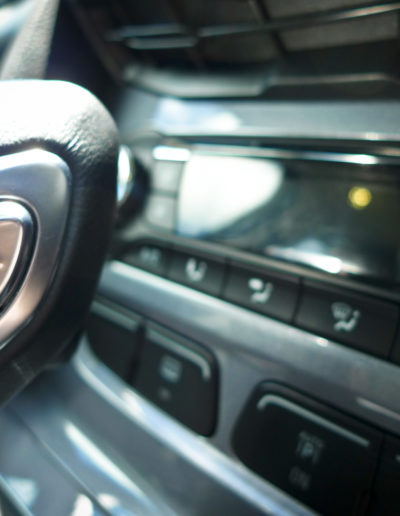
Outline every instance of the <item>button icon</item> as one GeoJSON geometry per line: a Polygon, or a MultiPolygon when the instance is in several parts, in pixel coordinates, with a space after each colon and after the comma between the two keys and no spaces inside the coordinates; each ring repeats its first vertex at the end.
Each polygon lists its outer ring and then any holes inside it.
{"type": "Polygon", "coordinates": [[[248,286],[251,291],[251,295],[250,299],[252,303],[259,304],[266,304],[270,299],[274,289],[274,285],[270,282],[266,282],[259,278],[250,278],[248,282],[248,286]]]}
{"type": "Polygon", "coordinates": [[[194,283],[198,283],[203,281],[206,275],[208,268],[207,262],[198,260],[195,258],[189,258],[186,263],[185,273],[187,280],[194,283]]]}
{"type": "Polygon", "coordinates": [[[144,246],[140,248],[138,256],[141,262],[148,267],[157,268],[161,267],[162,257],[162,253],[160,249],[153,247],[144,246]]]}
{"type": "Polygon", "coordinates": [[[356,328],[362,313],[358,310],[353,308],[348,304],[343,302],[336,302],[331,305],[332,314],[334,319],[334,324],[333,326],[334,330],[339,332],[342,331],[349,333],[353,332],[356,328]]]}
{"type": "Polygon", "coordinates": [[[160,376],[165,380],[170,383],[178,383],[182,376],[182,368],[183,370],[182,364],[180,361],[169,355],[164,355],[161,359],[159,369],[160,376]]]}
{"type": "Polygon", "coordinates": [[[316,465],[319,463],[322,451],[325,445],[324,441],[319,438],[304,431],[301,431],[298,436],[298,441],[295,453],[298,457],[304,461],[310,462],[311,464],[316,465]]]}

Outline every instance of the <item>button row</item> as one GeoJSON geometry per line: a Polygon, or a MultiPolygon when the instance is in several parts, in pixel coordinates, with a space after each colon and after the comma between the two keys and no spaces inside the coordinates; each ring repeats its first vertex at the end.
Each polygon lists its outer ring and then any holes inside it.
{"type": "Polygon", "coordinates": [[[389,358],[400,365],[400,339],[397,339],[392,354],[391,349],[395,338],[399,315],[399,307],[395,304],[344,290],[321,285],[316,282],[308,281],[301,282],[299,278],[233,263],[228,264],[222,258],[196,254],[191,254],[158,245],[141,243],[124,253],[121,259],[126,263],[142,268],[175,281],[266,315],[300,327],[322,336],[330,338],[382,358],[389,358]]]}

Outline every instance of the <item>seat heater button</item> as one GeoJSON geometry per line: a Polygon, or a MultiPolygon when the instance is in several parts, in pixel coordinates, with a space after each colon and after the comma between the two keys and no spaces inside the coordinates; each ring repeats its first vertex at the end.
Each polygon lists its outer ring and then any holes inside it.
{"type": "Polygon", "coordinates": [[[224,290],[223,297],[229,301],[242,305],[251,309],[285,321],[290,321],[293,317],[299,291],[297,279],[281,275],[267,274],[246,268],[236,267],[231,267],[228,275],[228,279],[224,290]]]}
{"type": "Polygon", "coordinates": [[[172,257],[170,270],[168,274],[169,278],[177,282],[182,283],[191,287],[205,292],[215,296],[219,296],[221,292],[225,270],[225,267],[223,263],[207,257],[203,257],[179,252],[175,252],[172,257]]]}
{"type": "Polygon", "coordinates": [[[369,297],[356,294],[343,290],[321,287],[307,282],[304,287],[295,321],[300,326],[316,333],[350,345],[364,351],[384,358],[388,356],[394,337],[400,311],[396,305],[369,297]]]}

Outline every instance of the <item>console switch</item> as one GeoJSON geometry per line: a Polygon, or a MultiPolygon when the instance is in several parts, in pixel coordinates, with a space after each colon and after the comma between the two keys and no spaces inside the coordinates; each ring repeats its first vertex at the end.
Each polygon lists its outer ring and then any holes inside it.
{"type": "Polygon", "coordinates": [[[396,305],[365,296],[349,293],[338,289],[322,288],[308,281],[304,287],[296,320],[296,324],[315,333],[341,341],[361,350],[384,358],[388,356],[394,337],[399,314],[399,310],[396,305]]]}
{"type": "Polygon", "coordinates": [[[215,360],[211,354],[203,348],[162,329],[155,325],[151,325],[148,329],[134,386],[139,391],[147,398],[181,422],[200,434],[207,436],[211,435],[215,427],[217,396],[217,376],[215,360]]]}
{"type": "Polygon", "coordinates": [[[246,406],[236,427],[233,440],[234,450],[242,461],[250,468],[272,483],[309,506],[325,515],[343,515],[364,514],[373,477],[380,443],[380,434],[367,427],[286,388],[269,383],[265,383],[258,388],[246,406]]]}
{"type": "Polygon", "coordinates": [[[225,267],[222,262],[208,259],[208,257],[203,257],[199,255],[193,255],[179,252],[175,252],[172,257],[168,277],[174,281],[187,285],[191,287],[205,292],[214,296],[219,296],[221,292],[224,277],[225,267]]]}
{"type": "Polygon", "coordinates": [[[289,322],[293,317],[298,295],[298,280],[281,275],[267,274],[254,270],[231,266],[224,292],[223,297],[229,301],[236,303],[276,318],[289,322]]]}
{"type": "Polygon", "coordinates": [[[121,259],[124,263],[141,268],[162,276],[166,275],[170,259],[170,254],[169,250],[158,245],[150,243],[140,243],[133,246],[124,252],[121,259]]]}

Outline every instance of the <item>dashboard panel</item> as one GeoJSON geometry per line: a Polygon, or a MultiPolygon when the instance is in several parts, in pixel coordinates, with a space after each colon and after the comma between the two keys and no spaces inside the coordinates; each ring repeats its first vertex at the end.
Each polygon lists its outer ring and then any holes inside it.
{"type": "MultiPolygon", "coordinates": [[[[131,369],[123,377],[133,390],[189,429],[203,436],[234,465],[238,462],[252,474],[244,487],[249,501],[267,514],[280,514],[284,507],[271,510],[267,500],[277,500],[270,491],[260,505],[250,492],[262,479],[261,497],[270,485],[320,514],[395,514],[398,506],[392,487],[397,471],[398,402],[397,398],[399,293],[396,277],[397,252],[398,167],[396,136],[389,140],[390,116],[382,140],[374,126],[374,112],[385,113],[385,103],[345,106],[353,129],[338,135],[333,123],[344,105],[326,106],[323,114],[311,103],[290,106],[309,121],[301,135],[297,126],[291,135],[283,115],[272,139],[250,124],[241,126],[236,137],[223,137],[219,128],[210,123],[210,135],[187,115],[186,131],[179,125],[176,134],[148,133],[123,140],[130,148],[139,174],[149,177],[142,211],[133,218],[124,216],[116,229],[110,261],[105,268],[96,305],[115,312],[127,310],[142,320],[131,369]],[[204,392],[200,381],[203,359],[217,372],[204,392]],[[213,425],[199,430],[191,421],[193,406],[213,425]],[[211,390],[215,393],[205,405],[201,399],[211,390]],[[324,136],[317,140],[314,129],[324,136]]],[[[273,127],[275,106],[260,103],[259,110],[273,127]]],[[[103,342],[93,340],[92,348],[101,359],[110,339],[106,336],[103,342]]],[[[181,101],[178,108],[198,112],[201,102],[181,101]]],[[[154,127],[159,122],[163,99],[151,110],[154,127]]],[[[302,514],[301,504],[290,507],[289,514],[302,514]]],[[[230,104],[234,117],[244,106],[230,104]]]]}
{"type": "MultiPolygon", "coordinates": [[[[71,2],[68,24],[78,31],[73,14],[81,25],[80,51],[71,51],[81,73],[63,68],[54,53],[51,74],[86,82],[107,102],[119,128],[122,144],[118,214],[110,250],[79,348],[69,363],[59,371],[48,371],[11,403],[1,415],[7,433],[0,454],[0,480],[35,514],[102,514],[249,515],[398,515],[400,511],[400,385],[399,282],[400,138],[396,40],[399,2],[324,2],[324,9],[316,2],[243,2],[234,9],[210,9],[202,23],[193,17],[189,34],[183,23],[194,14],[186,3],[176,24],[173,2],[157,11],[157,2],[134,5],[128,1],[102,2],[71,2]],[[243,48],[233,54],[229,42],[244,33],[243,48]],[[91,46],[104,66],[94,60],[91,46]]],[[[57,57],[64,56],[66,35],[57,57]]]]}

